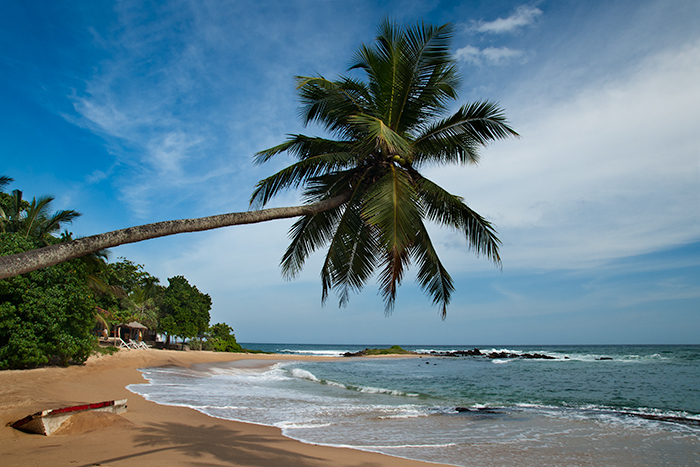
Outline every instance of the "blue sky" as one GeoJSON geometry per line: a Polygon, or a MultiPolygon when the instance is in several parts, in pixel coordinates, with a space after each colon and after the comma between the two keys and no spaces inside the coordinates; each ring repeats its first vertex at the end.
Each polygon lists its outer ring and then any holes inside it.
{"type": "MultiPolygon", "coordinates": [[[[385,17],[401,22],[455,23],[453,50],[465,79],[458,104],[483,99],[498,101],[521,137],[485,148],[480,166],[428,168],[425,173],[496,224],[502,242],[503,271],[469,252],[463,238],[449,231],[432,229],[432,235],[457,287],[445,322],[407,274],[393,315],[386,317],[375,281],[340,310],[332,299],[320,306],[319,255],[312,257],[298,280],[285,282],[278,266],[292,221],[279,221],[153,240],[112,249],[112,258],[128,257],[162,280],[181,274],[213,298],[212,322],[227,321],[242,342],[409,344],[519,344],[700,343],[700,3],[694,0],[568,1],[285,1],[31,2],[8,0],[0,17],[0,173],[13,177],[26,196],[55,195],[55,209],[75,209],[84,214],[69,229],[79,237],[144,223],[246,210],[254,183],[291,162],[282,157],[264,166],[253,166],[252,154],[283,141],[287,133],[319,134],[318,128],[303,128],[298,120],[293,76],[320,74],[332,79],[345,72],[355,48],[374,39],[378,23],[385,17]]],[[[274,206],[299,204],[299,193],[291,192],[275,200],[274,206]]]]}

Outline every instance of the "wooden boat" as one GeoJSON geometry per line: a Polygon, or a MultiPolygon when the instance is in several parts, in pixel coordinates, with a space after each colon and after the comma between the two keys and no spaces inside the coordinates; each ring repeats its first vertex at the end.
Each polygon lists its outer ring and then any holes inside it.
{"type": "Polygon", "coordinates": [[[72,406],[56,409],[51,409],[38,412],[13,423],[10,426],[16,429],[30,433],[34,433],[46,435],[50,435],[72,416],[78,413],[89,411],[107,412],[117,414],[125,413],[127,409],[126,403],[127,399],[121,400],[113,400],[96,403],[72,406]]]}

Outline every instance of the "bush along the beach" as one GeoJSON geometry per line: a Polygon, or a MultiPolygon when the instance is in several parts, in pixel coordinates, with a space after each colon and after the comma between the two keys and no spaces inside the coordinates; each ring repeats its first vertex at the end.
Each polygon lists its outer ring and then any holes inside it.
{"type": "Polygon", "coordinates": [[[237,342],[232,328],[224,323],[218,323],[211,326],[209,332],[209,337],[205,342],[203,349],[224,352],[242,352],[243,348],[237,342]]]}
{"type": "MultiPolygon", "coordinates": [[[[94,324],[93,312],[95,305],[94,296],[86,285],[85,264],[78,259],[0,281],[0,369],[17,368],[28,368],[51,363],[66,364],[73,362],[79,363],[85,361],[92,351],[95,339],[90,332],[94,324]]],[[[11,254],[36,248],[35,242],[17,233],[0,233],[0,254],[11,254]]]]}

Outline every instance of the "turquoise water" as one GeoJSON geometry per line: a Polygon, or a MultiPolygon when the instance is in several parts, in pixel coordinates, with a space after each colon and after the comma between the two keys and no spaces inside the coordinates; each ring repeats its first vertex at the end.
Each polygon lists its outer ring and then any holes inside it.
{"type": "MultiPolygon", "coordinates": [[[[473,347],[443,346],[403,346],[427,354],[419,358],[398,359],[354,358],[316,362],[285,362],[263,369],[244,364],[204,365],[192,369],[166,368],[143,370],[150,384],[132,385],[129,389],[159,403],[189,406],[213,416],[281,427],[286,436],[312,443],[354,447],[403,457],[464,466],[659,465],[700,465],[700,346],[576,346],[478,347],[483,351],[506,351],[510,353],[542,353],[556,358],[552,360],[492,359],[481,357],[434,357],[430,351],[466,350],[473,347]]],[[[360,350],[368,346],[244,344],[249,348],[304,355],[334,355],[360,350]]]]}

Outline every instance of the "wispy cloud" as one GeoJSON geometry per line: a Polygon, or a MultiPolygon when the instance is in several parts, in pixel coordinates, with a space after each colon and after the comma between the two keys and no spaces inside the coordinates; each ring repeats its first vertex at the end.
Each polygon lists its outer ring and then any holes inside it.
{"type": "Polygon", "coordinates": [[[525,51],[511,49],[507,47],[489,47],[482,49],[468,45],[455,51],[455,58],[459,61],[477,65],[487,62],[491,64],[500,65],[509,63],[514,60],[525,58],[525,51]]]}
{"type": "Polygon", "coordinates": [[[542,14],[541,10],[533,6],[521,5],[515,11],[512,15],[506,18],[499,18],[495,20],[487,22],[482,21],[476,22],[468,28],[469,30],[482,33],[492,33],[497,34],[510,33],[531,24],[542,14]]]}
{"type": "MultiPolygon", "coordinates": [[[[188,196],[202,200],[213,210],[245,210],[248,195],[262,172],[251,165],[254,152],[279,143],[286,133],[301,129],[295,113],[297,105],[292,76],[315,71],[308,62],[320,63],[342,69],[346,63],[337,54],[338,44],[317,37],[332,34],[337,41],[346,37],[328,29],[319,29],[309,33],[305,22],[286,24],[285,34],[266,26],[271,14],[268,7],[234,3],[223,4],[185,0],[151,5],[147,10],[138,2],[126,1],[117,4],[118,20],[110,31],[93,31],[96,45],[106,57],[86,81],[85,88],[71,96],[77,116],[66,118],[106,138],[120,168],[113,181],[131,212],[141,218],[149,217],[155,206],[172,206],[188,196]]],[[[286,9],[294,10],[298,5],[281,2],[275,14],[284,15],[286,9]]],[[[315,11],[309,21],[324,13],[315,11]]],[[[265,175],[273,169],[266,166],[265,175]]]]}
{"type": "MultiPolygon", "coordinates": [[[[459,61],[474,65],[504,65],[517,61],[524,62],[534,54],[506,46],[498,46],[476,47],[472,45],[468,45],[455,50],[455,58],[459,61]]],[[[500,34],[511,33],[531,24],[542,14],[541,10],[532,6],[520,5],[512,15],[506,18],[499,18],[493,21],[474,21],[466,28],[467,32],[486,34],[500,34]]]]}

